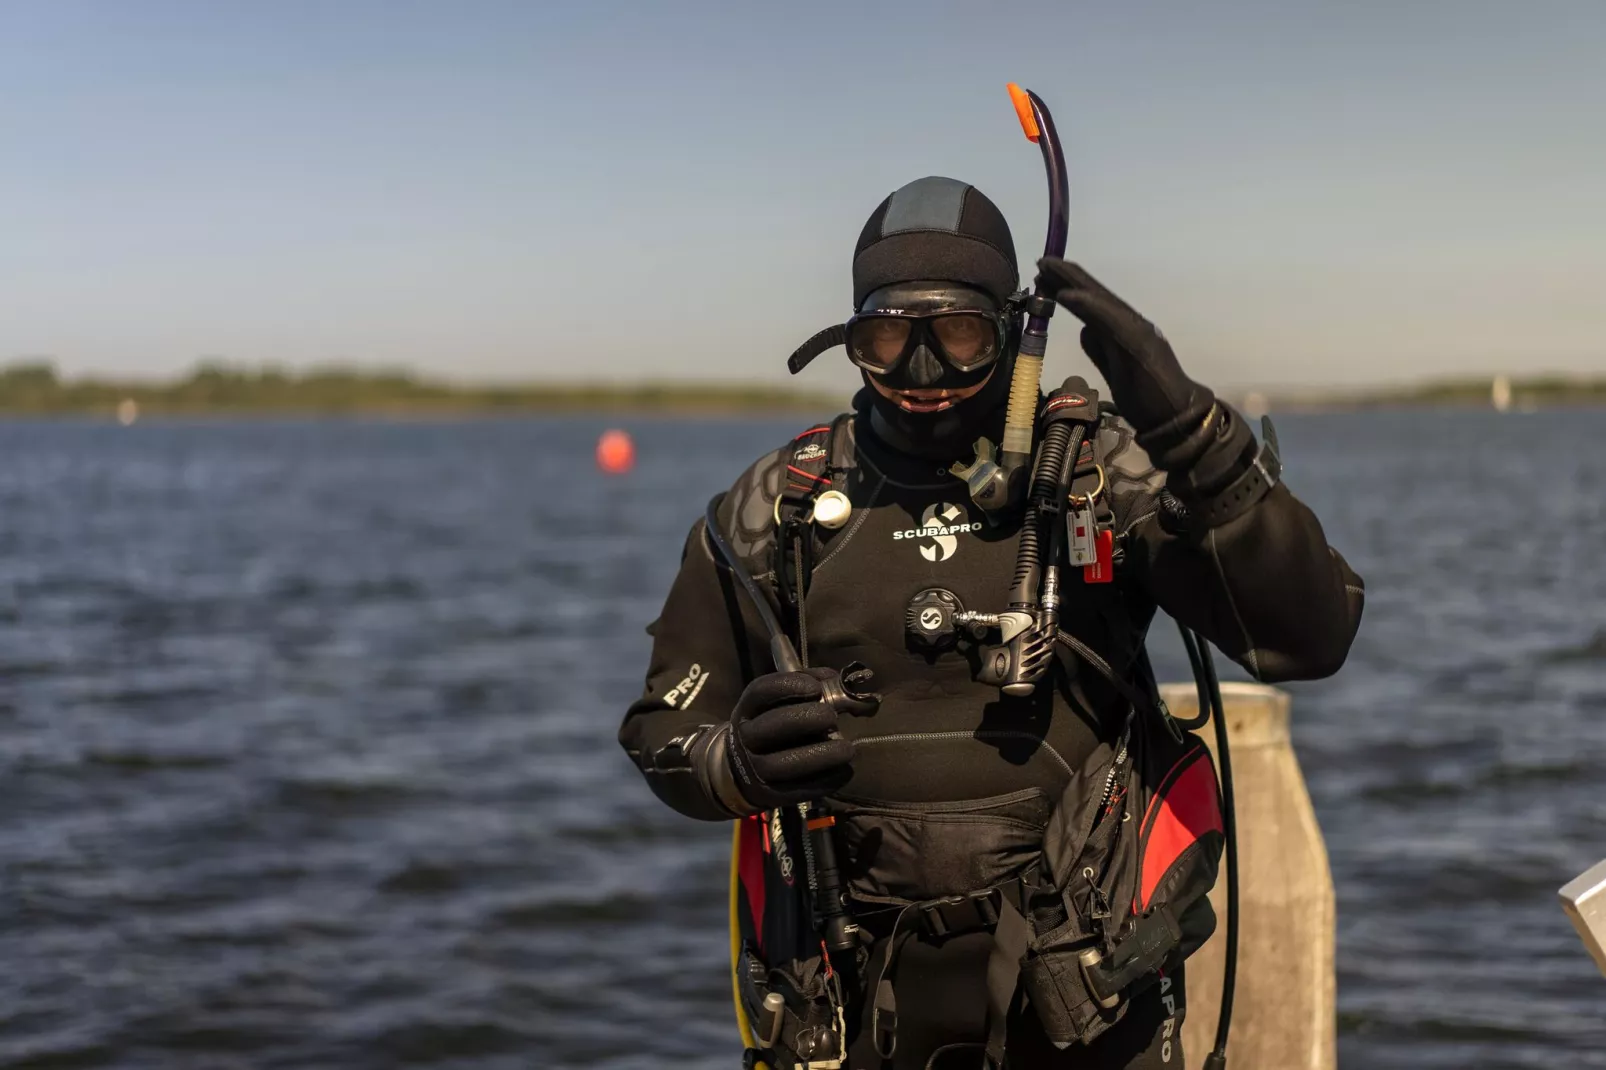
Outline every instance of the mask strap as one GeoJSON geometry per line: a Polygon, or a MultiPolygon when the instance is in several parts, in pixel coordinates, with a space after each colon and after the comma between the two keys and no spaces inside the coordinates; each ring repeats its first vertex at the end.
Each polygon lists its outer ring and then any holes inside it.
{"type": "Polygon", "coordinates": [[[846,325],[838,324],[820,331],[806,341],[788,358],[787,365],[791,374],[798,374],[817,357],[832,348],[846,344],[846,325]]]}

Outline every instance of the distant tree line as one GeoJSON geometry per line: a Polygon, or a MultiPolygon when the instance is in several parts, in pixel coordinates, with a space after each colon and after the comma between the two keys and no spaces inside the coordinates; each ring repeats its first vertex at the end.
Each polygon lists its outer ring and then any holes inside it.
{"type": "Polygon", "coordinates": [[[369,370],[333,366],[298,372],[274,367],[251,368],[204,361],[183,377],[168,381],[119,381],[95,377],[63,378],[49,361],[26,361],[0,367],[0,414],[110,414],[131,400],[142,414],[352,413],[431,414],[617,409],[707,411],[749,411],[783,409],[837,410],[845,399],[756,384],[681,383],[468,385],[429,381],[405,371],[369,370]]]}
{"type": "MultiPolygon", "coordinates": [[[[335,365],[295,372],[272,366],[252,368],[211,361],[199,363],[189,374],[170,381],[120,381],[94,377],[62,378],[50,361],[34,360],[0,366],[0,415],[110,414],[132,401],[140,414],[453,414],[617,410],[710,412],[742,412],[772,410],[840,411],[845,398],[757,384],[688,382],[648,382],[637,385],[541,383],[497,385],[453,384],[421,378],[404,370],[363,370],[335,365]]],[[[1313,391],[1269,397],[1271,408],[1340,408],[1386,406],[1489,406],[1492,381],[1468,378],[1372,391],[1313,391]]],[[[1606,378],[1584,379],[1550,376],[1510,381],[1510,402],[1519,407],[1606,404],[1606,378]]]]}

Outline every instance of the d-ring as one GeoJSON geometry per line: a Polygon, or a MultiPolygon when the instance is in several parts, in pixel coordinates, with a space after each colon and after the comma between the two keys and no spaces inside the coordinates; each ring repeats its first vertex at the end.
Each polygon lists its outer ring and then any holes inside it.
{"type": "Polygon", "coordinates": [[[1095,463],[1095,467],[1099,477],[1098,485],[1090,494],[1084,495],[1068,494],[1068,501],[1074,505],[1081,506],[1090,505],[1092,501],[1104,493],[1107,485],[1106,474],[1102,464],[1095,463]]]}

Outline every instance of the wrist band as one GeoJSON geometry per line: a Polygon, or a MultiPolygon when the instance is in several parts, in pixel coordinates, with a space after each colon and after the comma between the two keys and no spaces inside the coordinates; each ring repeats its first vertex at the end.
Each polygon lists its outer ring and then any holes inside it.
{"type": "Polygon", "coordinates": [[[1248,511],[1276,486],[1280,479],[1282,470],[1280,459],[1272,442],[1264,440],[1248,468],[1225,488],[1206,501],[1190,505],[1190,519],[1202,529],[1212,529],[1227,523],[1248,511]]]}

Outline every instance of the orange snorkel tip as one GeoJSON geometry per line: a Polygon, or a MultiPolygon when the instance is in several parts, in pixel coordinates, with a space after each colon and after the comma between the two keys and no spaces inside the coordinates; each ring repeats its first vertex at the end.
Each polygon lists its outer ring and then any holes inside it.
{"type": "Polygon", "coordinates": [[[1037,143],[1040,133],[1029,94],[1017,84],[1009,83],[1007,88],[1026,138],[1033,143],[1037,143]]]}

